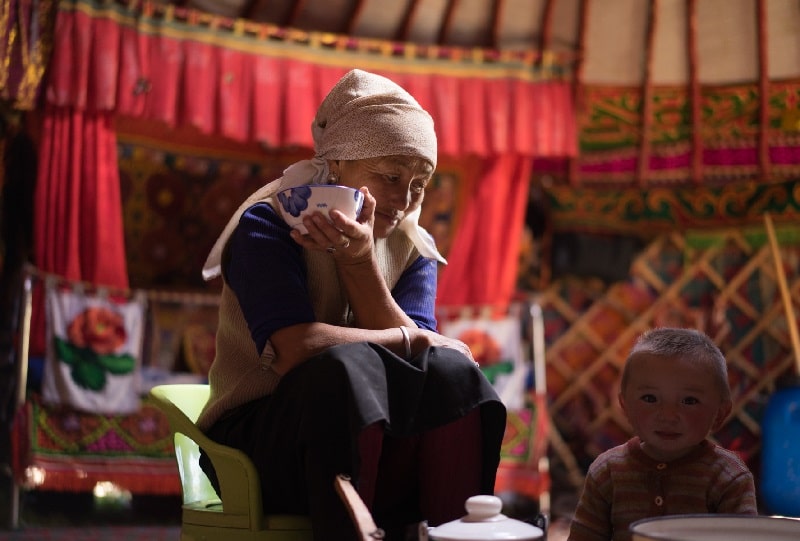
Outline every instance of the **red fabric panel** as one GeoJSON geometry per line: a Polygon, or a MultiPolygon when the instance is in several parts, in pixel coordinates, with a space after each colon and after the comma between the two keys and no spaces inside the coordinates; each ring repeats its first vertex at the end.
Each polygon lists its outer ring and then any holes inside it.
{"type": "Polygon", "coordinates": [[[577,146],[574,121],[564,121],[573,118],[572,101],[566,85],[561,83],[546,83],[541,85],[533,96],[535,104],[534,115],[531,123],[535,142],[534,155],[543,156],[565,156],[574,155],[577,150],[577,146]],[[553,111],[557,111],[561,114],[554,115],[553,111]]]}
{"type": "Polygon", "coordinates": [[[460,116],[461,120],[460,139],[460,149],[462,154],[475,154],[483,156],[487,155],[488,147],[488,135],[487,117],[489,113],[486,107],[495,105],[487,102],[485,94],[486,81],[465,78],[459,80],[460,92],[460,116]]]}
{"type": "Polygon", "coordinates": [[[521,155],[536,155],[535,139],[530,129],[530,123],[535,122],[533,115],[533,101],[536,87],[518,79],[510,83],[510,129],[512,133],[511,146],[509,150],[513,153],[521,155]]]}
{"type": "MultiPolygon", "coordinates": [[[[181,98],[180,106],[182,125],[187,125],[197,128],[202,134],[214,134],[219,113],[216,106],[217,89],[223,87],[225,83],[217,72],[217,56],[219,49],[207,43],[201,42],[184,41],[179,42],[183,49],[183,74],[177,85],[181,98]]],[[[239,82],[234,83],[238,86],[239,82]]]]}
{"type": "Polygon", "coordinates": [[[551,116],[547,114],[548,108],[552,106],[551,101],[551,97],[553,88],[549,85],[542,88],[534,97],[534,116],[533,120],[535,147],[537,152],[546,152],[549,147],[553,134],[552,130],[556,128],[553,122],[551,116]]]}
{"type": "Polygon", "coordinates": [[[153,120],[161,121],[172,127],[177,124],[177,112],[178,94],[181,84],[183,57],[183,51],[180,41],[162,35],[152,36],[148,49],[149,55],[149,62],[152,67],[152,72],[149,82],[151,87],[147,97],[145,109],[145,116],[153,120]]]}
{"type": "Polygon", "coordinates": [[[97,18],[93,20],[91,39],[91,69],[88,82],[89,86],[88,108],[92,110],[111,111],[116,107],[117,93],[117,87],[119,80],[119,71],[121,27],[113,20],[97,18]]]}
{"type": "Polygon", "coordinates": [[[504,154],[511,146],[511,124],[510,119],[514,112],[510,109],[511,95],[511,85],[507,79],[490,80],[486,86],[485,103],[484,107],[487,117],[487,134],[490,140],[488,146],[490,154],[504,154]]]}
{"type": "Polygon", "coordinates": [[[145,103],[144,88],[145,81],[143,76],[147,71],[144,60],[148,57],[140,52],[140,48],[147,45],[148,41],[143,40],[141,35],[135,30],[129,27],[123,27],[120,41],[116,111],[122,115],[137,116],[142,115],[145,103]]]}
{"type": "Polygon", "coordinates": [[[44,118],[35,201],[34,232],[34,251],[36,264],[42,271],[57,274],[69,280],[82,281],[124,289],[128,287],[120,196],[120,187],[117,163],[116,140],[110,113],[86,113],[67,108],[47,107],[44,118]]]}
{"type": "Polygon", "coordinates": [[[53,104],[73,106],[79,108],[85,108],[87,104],[87,96],[90,73],[90,62],[92,26],[92,19],[88,16],[79,12],[66,14],[60,11],[56,21],[53,40],[53,55],[51,59],[48,87],[46,95],[48,101],[53,104]]]}
{"type": "Polygon", "coordinates": [[[315,68],[310,64],[300,62],[286,61],[284,65],[285,80],[284,78],[285,89],[283,106],[285,115],[284,135],[283,144],[290,147],[297,146],[312,146],[311,127],[319,102],[316,97],[315,68]]]}
{"type": "Polygon", "coordinates": [[[78,56],[77,53],[73,54],[72,26],[76,23],[76,17],[59,15],[56,19],[53,36],[53,43],[51,61],[48,71],[48,84],[45,95],[48,103],[57,105],[70,104],[78,105],[71,94],[72,86],[72,64],[65,60],[78,56]]]}
{"type": "Polygon", "coordinates": [[[459,145],[461,121],[459,113],[460,108],[460,101],[458,80],[451,77],[438,77],[435,86],[436,90],[433,94],[433,104],[430,111],[435,121],[435,128],[439,145],[439,154],[447,156],[460,156],[460,145],[459,145]]]}
{"type": "Polygon", "coordinates": [[[398,77],[388,74],[388,77],[397,82],[418,101],[422,107],[426,110],[433,116],[435,113],[433,106],[434,101],[432,95],[431,85],[434,78],[426,75],[414,74],[406,76],[402,84],[398,82],[398,77]]]}
{"type": "Polygon", "coordinates": [[[256,55],[251,58],[253,65],[253,83],[251,113],[251,119],[253,123],[252,138],[273,147],[277,147],[282,143],[283,109],[282,105],[284,98],[280,74],[283,64],[280,60],[266,56],[256,55]]]}
{"type": "Polygon", "coordinates": [[[330,90],[349,70],[349,69],[336,66],[329,66],[319,65],[316,69],[318,74],[317,79],[317,104],[321,103],[324,98],[330,90]]]}
{"type": "Polygon", "coordinates": [[[219,64],[219,75],[222,81],[220,85],[217,106],[219,113],[218,122],[221,134],[228,138],[243,142],[249,140],[251,125],[249,111],[253,99],[252,94],[254,82],[254,75],[252,57],[243,55],[229,49],[215,49],[219,64]]]}
{"type": "Polygon", "coordinates": [[[34,237],[34,247],[35,261],[41,270],[56,272],[69,279],[79,280],[81,276],[78,246],[80,236],[68,234],[78,228],[79,210],[79,183],[67,181],[75,177],[75,160],[71,159],[70,152],[81,156],[83,137],[72,138],[69,117],[60,110],[51,108],[50,113],[44,116],[35,196],[34,237]],[[59,110],[62,114],[53,113],[59,110]]]}
{"type": "MultiPolygon", "coordinates": [[[[93,17],[78,9],[58,11],[47,99],[50,104],[115,110],[123,114],[160,121],[172,126],[191,125],[208,134],[223,134],[234,139],[264,142],[274,148],[311,145],[309,126],[319,102],[347,68],[342,66],[329,66],[313,60],[292,60],[226,46],[226,30],[220,30],[220,40],[212,44],[195,40],[185,23],[139,14],[142,30],[96,8],[93,17]]],[[[475,73],[443,74],[423,69],[411,73],[377,70],[405,87],[433,115],[442,155],[457,156],[472,154],[488,157],[508,153],[538,157],[569,157],[576,153],[575,129],[569,84],[564,82],[530,82],[510,68],[508,76],[483,75],[478,65],[464,68],[475,73]]],[[[353,53],[353,66],[358,66],[359,54],[353,53]]]]}
{"type": "Polygon", "coordinates": [[[558,151],[561,156],[577,156],[578,152],[578,139],[577,124],[575,120],[575,110],[572,92],[570,85],[564,82],[551,82],[553,99],[552,108],[559,113],[553,123],[554,131],[547,135],[552,142],[551,149],[558,151]]]}
{"type": "Polygon", "coordinates": [[[474,305],[493,305],[504,306],[511,301],[516,283],[517,263],[532,165],[532,159],[522,156],[505,155],[487,160],[478,180],[474,186],[472,195],[466,202],[466,208],[448,257],[449,264],[443,269],[439,286],[438,303],[445,306],[474,305]]]}

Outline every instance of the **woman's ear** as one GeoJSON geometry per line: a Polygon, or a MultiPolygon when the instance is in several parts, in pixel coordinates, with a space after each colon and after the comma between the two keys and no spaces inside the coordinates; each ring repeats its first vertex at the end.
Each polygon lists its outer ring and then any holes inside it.
{"type": "Polygon", "coordinates": [[[719,429],[730,414],[732,410],[732,400],[724,400],[720,405],[718,409],[717,414],[712,425],[712,431],[719,429]]]}
{"type": "Polygon", "coordinates": [[[329,176],[334,175],[337,179],[341,177],[340,176],[340,160],[327,160],[329,176]]]}

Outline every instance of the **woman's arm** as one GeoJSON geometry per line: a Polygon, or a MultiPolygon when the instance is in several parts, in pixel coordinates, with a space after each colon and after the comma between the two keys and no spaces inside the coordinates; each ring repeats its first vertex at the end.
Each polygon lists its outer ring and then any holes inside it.
{"type": "MultiPolygon", "coordinates": [[[[404,312],[409,315],[416,325],[407,327],[412,358],[430,346],[448,347],[459,350],[468,358],[472,358],[471,352],[463,342],[440,335],[436,331],[435,304],[435,296],[437,277],[437,261],[420,257],[402,275],[392,292],[393,297],[404,312]]],[[[401,357],[406,357],[404,337],[398,326],[385,329],[369,329],[337,327],[317,323],[309,325],[297,325],[281,329],[273,335],[272,342],[281,348],[281,363],[288,368],[312,354],[341,343],[367,341],[383,345],[401,357]],[[295,359],[289,364],[286,359],[295,359]]]]}
{"type": "MultiPolygon", "coordinates": [[[[236,294],[258,351],[262,351],[269,339],[277,354],[273,369],[282,374],[309,357],[334,345],[352,342],[367,341],[383,345],[400,356],[405,356],[405,341],[398,324],[379,329],[370,329],[343,327],[316,322],[307,287],[307,277],[302,249],[291,237],[289,228],[270,206],[263,204],[254,206],[245,213],[231,239],[224,266],[226,280],[236,294]]],[[[471,358],[469,350],[463,343],[437,334],[431,330],[416,328],[416,321],[426,327],[434,326],[433,302],[414,305],[414,299],[421,294],[421,290],[435,293],[435,262],[422,259],[414,262],[397,284],[400,302],[415,316],[407,321],[413,356],[427,347],[435,345],[457,349],[471,358]]]]}

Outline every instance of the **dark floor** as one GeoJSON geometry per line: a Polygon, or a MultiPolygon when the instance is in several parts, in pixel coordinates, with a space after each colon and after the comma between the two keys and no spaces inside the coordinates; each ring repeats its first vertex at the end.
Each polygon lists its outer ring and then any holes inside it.
{"type": "Polygon", "coordinates": [[[9,486],[4,486],[0,498],[0,508],[6,512],[5,523],[0,531],[33,527],[72,527],[95,526],[145,526],[149,525],[168,526],[179,526],[181,519],[181,496],[162,496],[119,494],[113,494],[104,498],[99,498],[90,493],[55,492],[39,491],[22,491],[19,495],[18,513],[15,528],[12,512],[12,494],[9,486]]]}
{"type": "MultiPolygon", "coordinates": [[[[125,493],[99,498],[89,493],[23,491],[19,496],[19,511],[15,527],[10,520],[10,486],[5,485],[0,492],[0,507],[6,514],[7,523],[0,527],[0,541],[26,541],[30,539],[39,539],[35,535],[47,532],[40,539],[76,540],[97,540],[124,541],[128,539],[147,539],[147,534],[140,531],[123,533],[118,530],[114,532],[110,528],[153,528],[150,541],[177,539],[180,522],[181,496],[132,495],[125,493]],[[98,529],[109,528],[108,532],[97,533],[98,529]]],[[[574,493],[570,490],[560,490],[559,482],[554,482],[548,541],[560,541],[566,538],[564,527],[568,522],[574,503],[574,493]]],[[[539,511],[537,503],[526,498],[505,494],[503,512],[509,516],[529,522],[539,511]]]]}
{"type": "Polygon", "coordinates": [[[119,498],[97,499],[92,494],[61,492],[28,492],[22,494],[20,509],[20,524],[25,525],[50,526],[55,525],[75,526],[90,525],[181,525],[181,501],[179,496],[157,496],[137,495],[130,498],[119,498]]]}

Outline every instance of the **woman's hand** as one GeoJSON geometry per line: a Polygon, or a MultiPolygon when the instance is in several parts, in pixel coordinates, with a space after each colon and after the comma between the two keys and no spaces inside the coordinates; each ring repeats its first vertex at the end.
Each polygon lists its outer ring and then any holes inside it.
{"type": "Polygon", "coordinates": [[[363,186],[360,190],[365,196],[363,206],[359,215],[354,221],[336,209],[330,210],[330,221],[320,212],[316,212],[304,218],[303,222],[309,232],[306,236],[293,229],[290,236],[305,249],[328,252],[336,259],[344,263],[351,264],[371,260],[374,246],[373,234],[374,216],[376,201],[367,188],[363,186]]]}
{"type": "Polygon", "coordinates": [[[454,349],[460,352],[475,363],[471,349],[462,341],[439,334],[430,330],[417,328],[408,328],[410,337],[412,358],[428,347],[442,347],[454,349]]]}

